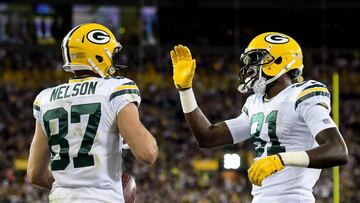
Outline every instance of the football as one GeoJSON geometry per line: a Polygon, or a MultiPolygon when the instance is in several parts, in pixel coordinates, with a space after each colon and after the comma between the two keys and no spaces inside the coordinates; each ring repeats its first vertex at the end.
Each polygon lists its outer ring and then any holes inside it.
{"type": "Polygon", "coordinates": [[[125,173],[123,173],[122,176],[122,184],[123,192],[125,203],[133,203],[135,202],[136,194],[136,183],[134,178],[132,175],[125,173]]]}

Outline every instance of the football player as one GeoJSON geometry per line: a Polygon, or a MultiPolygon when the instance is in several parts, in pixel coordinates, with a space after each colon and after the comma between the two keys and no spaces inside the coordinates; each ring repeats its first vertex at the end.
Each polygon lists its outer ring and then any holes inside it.
{"type": "Polygon", "coordinates": [[[325,85],[314,80],[298,83],[293,82],[302,76],[303,62],[303,56],[299,44],[291,37],[281,33],[269,32],[256,36],[250,43],[240,58],[240,92],[254,92],[247,98],[240,115],[236,118],[213,124],[207,119],[198,106],[192,88],[192,84],[196,63],[192,57],[190,51],[186,46],[178,45],[170,52],[173,66],[173,78],[175,86],[179,91],[182,108],[188,124],[200,147],[207,148],[231,144],[235,144],[248,139],[253,143],[255,150],[255,161],[248,171],[248,176],[253,185],[252,193],[254,203],[263,202],[287,203],[292,202],[314,202],[312,189],[319,177],[321,169],[344,164],[348,161],[348,154],[347,147],[337,127],[330,116],[330,93],[325,85]]]}
{"type": "Polygon", "coordinates": [[[74,78],[69,79],[68,83],[45,89],[38,94],[33,105],[33,110],[36,121],[35,135],[31,144],[27,172],[30,182],[40,187],[50,190],[49,198],[50,202],[125,202],[121,185],[122,151],[123,141],[124,139],[138,162],[146,164],[153,164],[157,158],[158,150],[156,141],[152,135],[143,125],[139,119],[138,108],[140,104],[140,92],[134,81],[124,77],[118,77],[118,73],[125,68],[120,62],[120,52],[122,47],[110,30],[101,24],[91,23],[76,26],[65,37],[61,45],[65,71],[71,72],[75,74],[74,78]]]}

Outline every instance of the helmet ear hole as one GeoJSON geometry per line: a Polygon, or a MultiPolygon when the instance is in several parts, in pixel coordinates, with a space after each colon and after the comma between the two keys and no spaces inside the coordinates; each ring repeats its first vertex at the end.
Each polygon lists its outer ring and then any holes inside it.
{"type": "Polygon", "coordinates": [[[96,55],[95,57],[99,63],[103,62],[103,57],[102,56],[96,55]]]}
{"type": "Polygon", "coordinates": [[[282,61],[282,57],[281,56],[277,58],[274,62],[276,64],[281,64],[282,61]]]}

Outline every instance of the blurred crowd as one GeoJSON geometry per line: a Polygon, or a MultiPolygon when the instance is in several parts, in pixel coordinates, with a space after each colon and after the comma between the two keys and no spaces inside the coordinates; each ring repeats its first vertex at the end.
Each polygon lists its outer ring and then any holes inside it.
{"type": "MultiPolygon", "coordinates": [[[[210,150],[198,148],[195,141],[187,127],[180,105],[177,91],[173,86],[170,60],[168,55],[164,54],[156,60],[145,58],[140,66],[135,56],[125,55],[124,60],[129,66],[128,77],[134,80],[140,88],[142,100],[140,107],[140,116],[144,124],[156,138],[159,146],[159,158],[153,166],[144,166],[137,164],[129,151],[124,151],[124,171],[134,175],[137,183],[137,202],[161,202],[244,203],[251,201],[251,186],[247,178],[246,170],[251,163],[253,148],[252,144],[246,141],[240,144],[210,150]],[[208,171],[193,170],[193,160],[220,160],[226,151],[239,153],[244,161],[240,170],[233,172],[224,170],[208,171]]],[[[26,160],[34,129],[35,120],[32,115],[32,104],[36,95],[44,88],[65,82],[71,75],[62,71],[62,61],[59,53],[47,52],[34,52],[30,54],[0,48],[0,183],[0,202],[46,202],[48,193],[30,185],[27,180],[25,171],[21,161],[26,160]]],[[[349,148],[350,159],[347,165],[341,167],[341,196],[342,202],[360,202],[360,196],[358,192],[360,185],[360,139],[357,135],[360,129],[360,57],[358,52],[342,52],[310,50],[305,50],[305,79],[316,79],[326,84],[331,91],[331,76],[334,71],[339,71],[341,80],[340,129],[349,148]]],[[[204,55],[196,56],[197,62],[197,71],[194,83],[194,89],[199,106],[212,122],[216,122],[235,117],[240,114],[241,108],[246,98],[237,91],[237,73],[239,68],[237,57],[224,56],[218,55],[204,55]]],[[[332,202],[332,169],[327,169],[322,172],[321,177],[314,188],[314,193],[318,203],[332,202]]]]}

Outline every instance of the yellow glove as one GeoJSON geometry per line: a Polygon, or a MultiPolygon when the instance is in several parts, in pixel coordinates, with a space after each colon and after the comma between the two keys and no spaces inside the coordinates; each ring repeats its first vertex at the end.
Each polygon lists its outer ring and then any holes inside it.
{"type": "Polygon", "coordinates": [[[173,77],[174,83],[177,89],[182,89],[191,88],[192,86],[192,81],[194,76],[196,64],[195,59],[192,59],[191,53],[189,49],[185,46],[181,45],[177,45],[179,46],[175,46],[173,50],[171,50],[170,54],[172,62],[173,68],[173,77]]]}
{"type": "Polygon", "coordinates": [[[254,184],[258,186],[262,186],[262,181],[267,177],[278,171],[282,170],[284,167],[281,160],[280,160],[279,156],[275,155],[273,155],[258,160],[252,165],[248,171],[248,175],[251,182],[254,184]]]}

